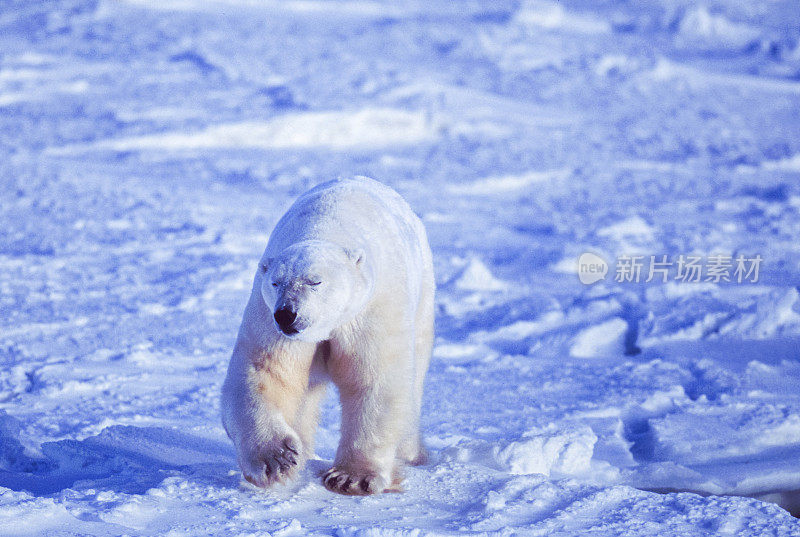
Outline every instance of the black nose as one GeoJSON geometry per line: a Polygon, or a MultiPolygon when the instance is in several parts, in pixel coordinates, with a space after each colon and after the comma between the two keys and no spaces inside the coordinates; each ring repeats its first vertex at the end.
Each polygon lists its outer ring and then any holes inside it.
{"type": "Polygon", "coordinates": [[[278,309],[274,314],[274,318],[281,330],[288,333],[289,331],[296,332],[291,330],[291,326],[295,321],[297,316],[295,312],[291,310],[286,308],[278,309]]]}

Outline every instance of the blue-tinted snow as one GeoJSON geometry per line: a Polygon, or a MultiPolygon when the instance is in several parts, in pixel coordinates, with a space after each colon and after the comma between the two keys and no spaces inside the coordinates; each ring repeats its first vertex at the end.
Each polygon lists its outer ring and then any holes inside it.
{"type": "Polygon", "coordinates": [[[799,535],[800,525],[771,501],[796,510],[800,479],[800,246],[800,13],[795,2],[682,1],[440,2],[194,0],[12,1],[0,5],[0,521],[0,533],[12,535],[468,534],[501,532],[540,535],[799,535]],[[364,499],[334,496],[318,484],[339,439],[335,395],[326,402],[315,460],[296,485],[264,494],[241,485],[231,447],[218,421],[218,393],[256,262],[273,225],[295,196],[323,179],[350,174],[370,175],[398,189],[427,223],[439,279],[437,341],[425,399],[424,430],[433,455],[430,465],[408,470],[404,493],[364,499]],[[616,284],[613,278],[586,288],[574,274],[575,259],[587,250],[605,255],[760,254],[764,260],[759,284],[616,284]]]}

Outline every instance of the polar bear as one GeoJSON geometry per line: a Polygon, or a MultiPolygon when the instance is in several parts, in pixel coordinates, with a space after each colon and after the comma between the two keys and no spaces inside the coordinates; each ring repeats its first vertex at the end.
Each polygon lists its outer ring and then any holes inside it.
{"type": "Polygon", "coordinates": [[[341,438],[332,467],[323,476],[324,486],[342,494],[378,494],[399,483],[404,464],[421,464],[427,459],[419,427],[423,386],[432,350],[435,285],[431,253],[423,224],[398,193],[372,179],[360,177],[326,182],[303,194],[277,223],[258,266],[222,391],[222,421],[234,444],[244,477],[261,488],[292,478],[312,455],[320,401],[330,380],[338,387],[342,409],[341,438]]]}

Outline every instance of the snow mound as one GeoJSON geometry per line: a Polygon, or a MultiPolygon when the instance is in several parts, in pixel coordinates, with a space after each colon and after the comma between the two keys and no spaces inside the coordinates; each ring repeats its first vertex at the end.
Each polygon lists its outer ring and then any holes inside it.
{"type": "Polygon", "coordinates": [[[794,413],[787,416],[785,420],[770,428],[765,429],[762,434],[758,437],[757,441],[758,445],[767,446],[800,445],[800,415],[794,413]]]}
{"type": "Polygon", "coordinates": [[[611,32],[610,22],[587,15],[567,11],[558,3],[549,1],[533,0],[525,3],[516,16],[516,21],[522,25],[551,30],[561,29],[570,32],[586,34],[602,34],[611,32]]]}
{"type": "Polygon", "coordinates": [[[584,329],[577,334],[570,349],[570,355],[579,358],[588,358],[613,354],[620,354],[624,351],[625,341],[625,335],[628,329],[628,323],[619,317],[615,317],[607,321],[584,329]]]}
{"type": "Polygon", "coordinates": [[[710,51],[740,51],[758,42],[760,34],[758,30],[746,24],[733,22],[725,16],[710,13],[705,6],[700,6],[686,12],[680,21],[676,37],[676,46],[683,49],[710,51]]]}
{"type": "Polygon", "coordinates": [[[787,290],[776,290],[759,297],[755,304],[749,311],[740,314],[730,321],[721,325],[719,329],[720,334],[741,334],[756,339],[763,339],[782,334],[793,334],[800,330],[800,315],[795,310],[800,299],[800,294],[796,288],[791,288],[787,290]]]}
{"type": "Polygon", "coordinates": [[[735,409],[699,404],[688,408],[685,412],[671,414],[651,420],[656,456],[661,459],[678,460],[685,464],[703,464],[735,457],[765,458],[765,450],[778,447],[800,447],[800,416],[795,413],[787,415],[777,406],[770,405],[758,408],[754,405],[741,404],[735,409]]]}
{"type": "Polygon", "coordinates": [[[512,474],[520,475],[529,474],[541,474],[547,476],[562,476],[586,474],[589,470],[595,444],[598,438],[588,426],[560,429],[551,424],[546,428],[529,431],[519,440],[511,443],[496,453],[495,457],[498,464],[512,474]]]}
{"type": "Polygon", "coordinates": [[[265,122],[248,121],[215,125],[194,133],[174,132],[104,141],[92,146],[67,147],[56,149],[53,153],[68,153],[79,152],[89,149],[110,149],[116,151],[162,150],[167,151],[238,148],[283,149],[326,148],[333,150],[344,150],[362,148],[378,148],[401,145],[411,145],[435,139],[438,130],[423,112],[409,111],[387,108],[367,108],[353,111],[309,112],[283,115],[265,122]]]}
{"type": "Polygon", "coordinates": [[[487,177],[470,183],[450,185],[449,189],[453,194],[482,196],[515,193],[526,190],[535,185],[561,180],[569,176],[571,169],[557,169],[544,171],[532,171],[520,174],[487,177]]]}
{"type": "Polygon", "coordinates": [[[417,528],[413,529],[400,529],[373,527],[374,528],[364,528],[350,527],[348,528],[339,528],[335,535],[338,537],[417,537],[423,534],[421,530],[417,528]]]}
{"type": "Polygon", "coordinates": [[[495,278],[491,272],[481,261],[476,258],[472,258],[467,265],[454,280],[454,286],[459,289],[470,291],[500,291],[507,288],[507,284],[504,282],[495,278]]]}
{"type": "Polygon", "coordinates": [[[271,0],[207,0],[203,2],[192,0],[124,0],[129,4],[154,10],[179,11],[209,11],[237,9],[244,9],[261,10],[274,12],[284,11],[302,14],[320,14],[338,16],[346,15],[370,17],[377,17],[402,16],[402,11],[385,4],[363,0],[346,1],[288,0],[283,2],[271,0]]]}
{"type": "MultiPolygon", "coordinates": [[[[795,461],[800,454],[800,416],[795,413],[788,414],[778,406],[766,405],[740,404],[735,407],[713,405],[699,400],[695,404],[684,402],[682,411],[675,411],[665,416],[650,419],[644,428],[645,434],[634,441],[639,447],[638,456],[652,457],[652,463],[634,469],[632,481],[636,486],[656,489],[689,490],[710,494],[737,494],[757,496],[799,490],[800,474],[795,461]]],[[[779,501],[786,506],[792,505],[788,497],[779,501]]]]}
{"type": "MultiPolygon", "coordinates": [[[[766,160],[762,163],[762,167],[766,170],[773,171],[779,171],[800,172],[800,154],[795,154],[790,157],[774,160],[766,160]]],[[[797,49],[800,53],[800,44],[797,49]]]]}
{"type": "Polygon", "coordinates": [[[652,240],[654,234],[654,230],[640,215],[635,215],[631,217],[614,224],[606,226],[598,230],[597,235],[601,237],[607,237],[622,242],[627,239],[652,240]]]}
{"type": "Polygon", "coordinates": [[[20,435],[21,423],[15,418],[9,415],[4,411],[0,411],[0,471],[30,471],[37,467],[37,461],[31,459],[26,453],[26,449],[21,442],[19,437],[20,435]]]}

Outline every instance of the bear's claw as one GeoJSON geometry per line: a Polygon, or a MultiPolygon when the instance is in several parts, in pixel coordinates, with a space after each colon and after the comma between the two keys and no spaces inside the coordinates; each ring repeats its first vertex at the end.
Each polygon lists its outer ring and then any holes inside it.
{"type": "Polygon", "coordinates": [[[296,457],[297,453],[296,449],[287,443],[290,439],[285,439],[283,445],[285,447],[278,448],[278,450],[271,454],[274,461],[280,466],[281,470],[285,470],[297,464],[297,460],[296,457]]]}
{"type": "Polygon", "coordinates": [[[384,491],[386,487],[385,479],[375,474],[359,475],[332,466],[323,476],[323,484],[330,491],[342,494],[351,495],[366,495],[380,493],[384,491]]]}
{"type": "Polygon", "coordinates": [[[297,459],[298,449],[295,441],[290,437],[286,437],[278,447],[271,447],[266,449],[263,458],[265,466],[265,474],[268,482],[278,481],[283,482],[286,477],[297,467],[297,459]]]}
{"type": "Polygon", "coordinates": [[[271,441],[261,447],[258,451],[258,455],[252,459],[252,463],[248,467],[251,471],[243,471],[244,478],[249,482],[259,487],[268,487],[276,483],[283,483],[299,469],[299,446],[298,441],[291,437],[287,437],[279,441],[271,441]]]}

